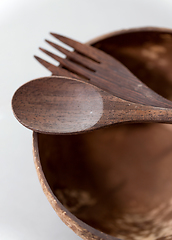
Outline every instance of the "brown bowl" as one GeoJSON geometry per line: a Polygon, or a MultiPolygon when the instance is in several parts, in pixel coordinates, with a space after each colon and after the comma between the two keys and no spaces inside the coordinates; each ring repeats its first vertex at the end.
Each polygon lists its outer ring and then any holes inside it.
{"type": "MultiPolygon", "coordinates": [[[[83,239],[104,239],[114,240],[119,238],[128,240],[139,239],[137,240],[147,239],[151,240],[160,239],[171,239],[172,231],[172,129],[171,125],[161,124],[127,124],[123,125],[116,125],[86,133],[66,136],[62,135],[48,135],[33,133],[34,159],[38,175],[44,192],[55,211],[66,224],[68,226],[83,239]]],[[[167,98],[172,100],[172,30],[155,28],[143,28],[139,29],[125,30],[119,32],[115,32],[97,39],[89,43],[96,47],[117,58],[123,63],[141,80],[158,93],[167,98]]]]}

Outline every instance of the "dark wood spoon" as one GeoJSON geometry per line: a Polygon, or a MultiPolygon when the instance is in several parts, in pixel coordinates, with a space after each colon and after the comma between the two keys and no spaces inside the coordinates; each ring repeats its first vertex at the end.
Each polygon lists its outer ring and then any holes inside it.
{"type": "Polygon", "coordinates": [[[121,99],[86,82],[70,78],[52,76],[37,79],[29,82],[20,87],[15,93],[12,100],[12,107],[15,115],[19,122],[28,128],[34,131],[49,134],[68,134],[82,132],[91,130],[117,123],[134,122],[151,122],[172,123],[172,108],[166,108],[142,105],[121,99]]]}

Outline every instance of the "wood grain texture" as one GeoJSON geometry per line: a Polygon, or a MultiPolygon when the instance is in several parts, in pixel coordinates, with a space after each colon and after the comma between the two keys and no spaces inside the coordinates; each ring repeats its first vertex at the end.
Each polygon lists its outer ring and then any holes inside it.
{"type": "Polygon", "coordinates": [[[85,82],[69,78],[51,77],[45,77],[28,82],[19,88],[14,95],[12,102],[13,110],[17,119],[25,126],[34,131],[51,134],[65,134],[78,133],[108,126],[116,123],[139,122],[155,122],[172,123],[172,108],[161,108],[143,105],[134,103],[121,99],[90,84],[85,82]]]}
{"type": "MultiPolygon", "coordinates": [[[[59,62],[63,68],[64,66],[66,73],[68,69],[67,77],[71,74],[75,74],[83,78],[87,81],[103,90],[107,91],[113,95],[128,101],[141,104],[146,105],[161,107],[172,107],[172,102],[171,102],[159,95],[148,87],[126,68],[123,64],[113,57],[100,50],[95,48],[60,35],[52,33],[52,35],[59,40],[73,48],[76,51],[70,51],[50,41],[46,40],[48,43],[59,51],[66,55],[67,58],[62,58],[57,55],[50,52],[42,48],[39,49],[59,62]]],[[[40,58],[36,57],[40,62],[54,74],[58,71],[61,71],[61,67],[52,67],[52,64],[49,64],[40,58]]]]}

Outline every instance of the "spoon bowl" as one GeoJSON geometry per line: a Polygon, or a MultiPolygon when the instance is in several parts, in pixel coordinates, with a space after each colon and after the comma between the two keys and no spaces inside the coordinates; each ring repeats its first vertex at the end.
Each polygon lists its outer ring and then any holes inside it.
{"type": "Polygon", "coordinates": [[[134,103],[117,97],[86,82],[70,78],[51,76],[53,77],[45,77],[30,81],[19,88],[15,93],[12,100],[12,105],[15,116],[23,125],[32,130],[37,132],[49,134],[68,134],[87,131],[110,125],[117,123],[132,122],[157,122],[172,123],[172,108],[166,108],[150,106],[134,103]]]}

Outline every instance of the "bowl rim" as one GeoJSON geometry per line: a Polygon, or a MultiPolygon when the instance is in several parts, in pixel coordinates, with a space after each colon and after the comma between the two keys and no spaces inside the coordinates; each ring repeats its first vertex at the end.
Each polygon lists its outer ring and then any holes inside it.
{"type": "Polygon", "coordinates": [[[149,32],[153,31],[158,32],[165,32],[172,33],[172,29],[163,27],[153,27],[149,26],[151,27],[143,27],[129,28],[113,31],[109,33],[106,33],[104,34],[94,38],[86,42],[86,44],[90,45],[94,44],[99,41],[104,40],[107,38],[109,38],[115,36],[129,33],[144,32],[149,32]]]}

